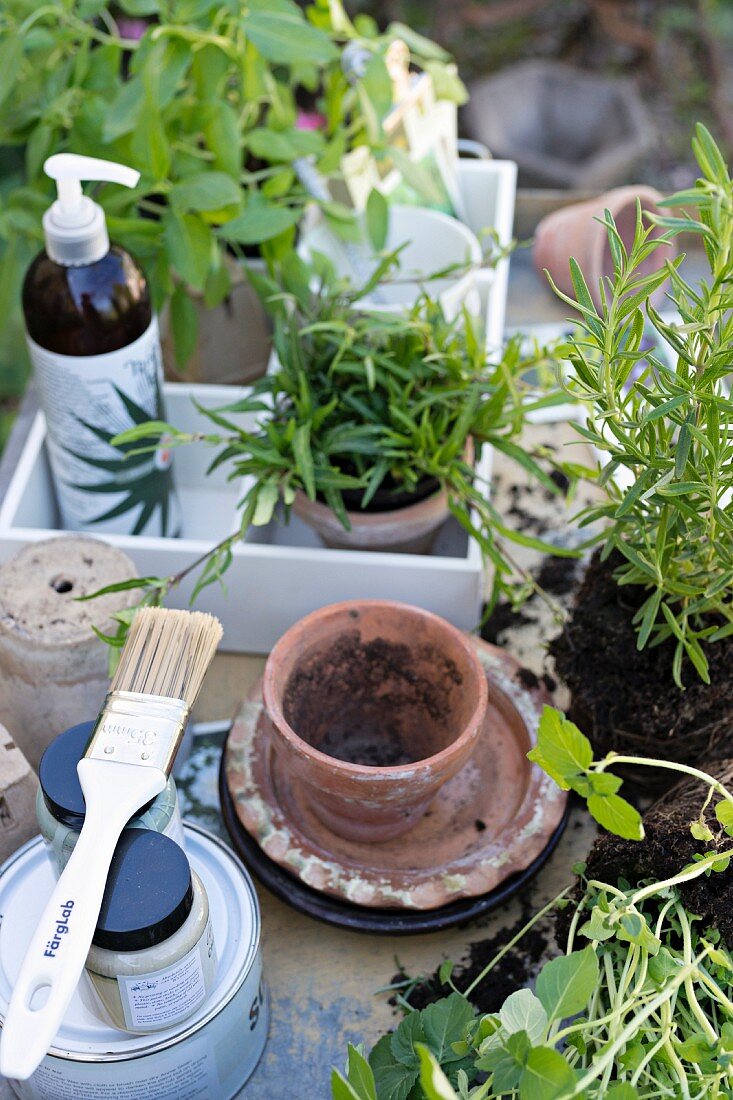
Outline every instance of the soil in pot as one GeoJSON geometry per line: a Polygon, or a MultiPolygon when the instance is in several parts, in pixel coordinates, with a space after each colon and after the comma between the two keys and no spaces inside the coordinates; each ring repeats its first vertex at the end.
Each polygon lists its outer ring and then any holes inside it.
{"type": "MultiPolygon", "coordinates": [[[[690,824],[698,818],[709,788],[697,779],[684,779],[659,799],[643,816],[645,838],[642,842],[624,840],[614,835],[604,834],[593,845],[586,864],[585,877],[614,885],[623,877],[634,887],[645,880],[663,880],[676,874],[693,861],[693,855],[715,851],[729,851],[733,845],[733,839],[723,831],[715,816],[715,806],[720,799],[715,795],[705,813],[705,820],[714,835],[711,841],[697,841],[690,833],[690,824]]],[[[700,928],[716,926],[726,944],[733,944],[733,878],[730,871],[702,876],[677,887],[688,911],[701,917],[700,928]]],[[[707,770],[727,786],[733,781],[733,758],[708,765],[707,770]]],[[[565,933],[574,909],[570,906],[558,914],[558,930],[565,933]]]]}
{"type": "Polygon", "coordinates": [[[342,495],[346,509],[350,513],[362,512],[369,514],[394,511],[420,502],[438,492],[440,488],[440,482],[434,478],[423,478],[412,492],[399,489],[394,485],[384,485],[378,489],[365,507],[362,506],[364,491],[360,489],[350,489],[342,490],[342,495]]]}
{"type": "MultiPolygon", "coordinates": [[[[729,676],[733,652],[733,637],[707,647],[712,685],[703,684],[689,663],[683,667],[684,691],[675,686],[672,674],[674,644],[670,642],[638,652],[632,618],[648,593],[639,586],[618,587],[611,574],[622,559],[613,555],[603,563],[598,550],[591,560],[564,631],[549,645],[557,671],[573,694],[569,716],[591,740],[598,756],[614,751],[698,764],[699,759],[733,756],[733,677],[729,676]]],[[[644,768],[642,780],[645,786],[669,786],[672,773],[644,768]]]]}
{"type": "Polygon", "coordinates": [[[346,762],[374,767],[400,766],[424,759],[444,749],[452,724],[450,720],[463,679],[454,662],[431,645],[412,647],[378,638],[363,642],[358,631],[341,634],[332,644],[299,664],[286,685],[283,710],[287,721],[303,740],[327,755],[346,762]]]}

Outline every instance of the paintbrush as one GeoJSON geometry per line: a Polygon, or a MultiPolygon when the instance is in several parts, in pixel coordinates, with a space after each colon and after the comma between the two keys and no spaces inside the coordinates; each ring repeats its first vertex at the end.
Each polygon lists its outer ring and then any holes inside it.
{"type": "Polygon", "coordinates": [[[223,631],[217,619],[205,613],[143,608],[135,615],[119,664],[78,772],[87,807],[83,827],[71,856],[48,901],[26,953],[13,990],[0,1041],[0,1074],[15,1079],[26,1080],[36,1069],[54,1039],[81,975],[98,919],[110,863],[121,832],[131,816],[165,788],[190,713],[223,631]]]}

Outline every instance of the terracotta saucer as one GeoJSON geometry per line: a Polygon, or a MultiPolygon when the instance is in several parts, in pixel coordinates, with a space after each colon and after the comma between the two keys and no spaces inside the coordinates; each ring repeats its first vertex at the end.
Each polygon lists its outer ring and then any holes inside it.
{"type": "Polygon", "coordinates": [[[534,743],[541,710],[550,697],[540,686],[529,688],[520,680],[518,663],[501,649],[475,640],[489,685],[489,711],[473,758],[443,788],[415,827],[395,840],[374,844],[346,840],[327,830],[309,809],[297,782],[287,778],[272,747],[269,724],[258,685],[245,702],[229,736],[223,764],[228,788],[238,820],[268,857],[311,888],[358,906],[425,911],[488,893],[538,859],[558,830],[565,810],[566,796],[540,769],[526,761],[526,753],[534,743]]]}

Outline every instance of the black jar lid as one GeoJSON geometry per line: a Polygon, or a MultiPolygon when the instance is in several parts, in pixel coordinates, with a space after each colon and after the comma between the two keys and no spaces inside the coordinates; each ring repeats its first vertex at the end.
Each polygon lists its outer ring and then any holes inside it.
{"type": "MultiPolygon", "coordinates": [[[[77,831],[81,830],[85,815],[85,802],[77,772],[77,764],[83,756],[95,726],[95,721],[88,721],[72,727],[56,737],[48,746],[41,757],[38,774],[43,799],[49,811],[56,820],[77,831]]],[[[145,812],[147,806],[139,810],[138,814],[145,812]]]]}
{"type": "Polygon", "coordinates": [[[190,866],[184,851],[165,835],[147,829],[128,829],[122,835],[113,857],[93,942],[98,947],[120,952],[137,951],[155,946],[172,936],[184,923],[191,910],[193,902],[193,886],[190,866]]]}

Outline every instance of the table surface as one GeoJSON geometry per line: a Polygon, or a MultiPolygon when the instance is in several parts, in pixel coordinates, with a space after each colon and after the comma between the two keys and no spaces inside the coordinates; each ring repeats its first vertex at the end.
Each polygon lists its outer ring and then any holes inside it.
{"type": "MultiPolygon", "coordinates": [[[[445,957],[459,964],[472,944],[512,928],[528,908],[537,909],[569,883],[572,865],[584,856],[595,832],[585,813],[577,806],[571,810],[570,823],[548,863],[522,893],[498,911],[446,932],[396,937],[367,935],[333,928],[298,913],[257,885],[262,912],[265,975],[271,990],[272,1017],[268,1044],[259,1067],[240,1095],[247,1100],[288,1100],[296,1094],[304,1100],[329,1100],[331,1066],[343,1067],[348,1041],[371,1044],[399,1021],[395,1008],[389,1004],[389,994],[378,991],[389,984],[399,964],[410,976],[433,974],[445,957]]],[[[222,737],[197,738],[191,758],[179,785],[185,814],[223,837],[226,833],[218,809],[217,777],[222,737]]],[[[232,717],[247,691],[261,673],[265,658],[221,653],[214,661],[195,716],[200,721],[232,717]]],[[[512,259],[507,318],[508,327],[563,320],[568,312],[537,279],[526,250],[512,259]]],[[[541,607],[499,638],[523,663],[540,673],[548,667],[543,643],[557,628],[541,607]]],[[[536,496],[517,501],[517,484],[521,479],[497,461],[493,489],[498,507],[531,510],[537,507],[536,496]]],[[[550,525],[562,529],[567,520],[566,504],[541,502],[550,525]]],[[[568,425],[552,425],[533,429],[541,443],[553,437],[559,445],[568,425]]],[[[0,1100],[13,1097],[6,1082],[0,1082],[0,1100]]],[[[530,552],[521,552],[529,565],[540,560],[530,552]]],[[[14,459],[12,451],[3,463],[6,472],[14,459]]]]}

